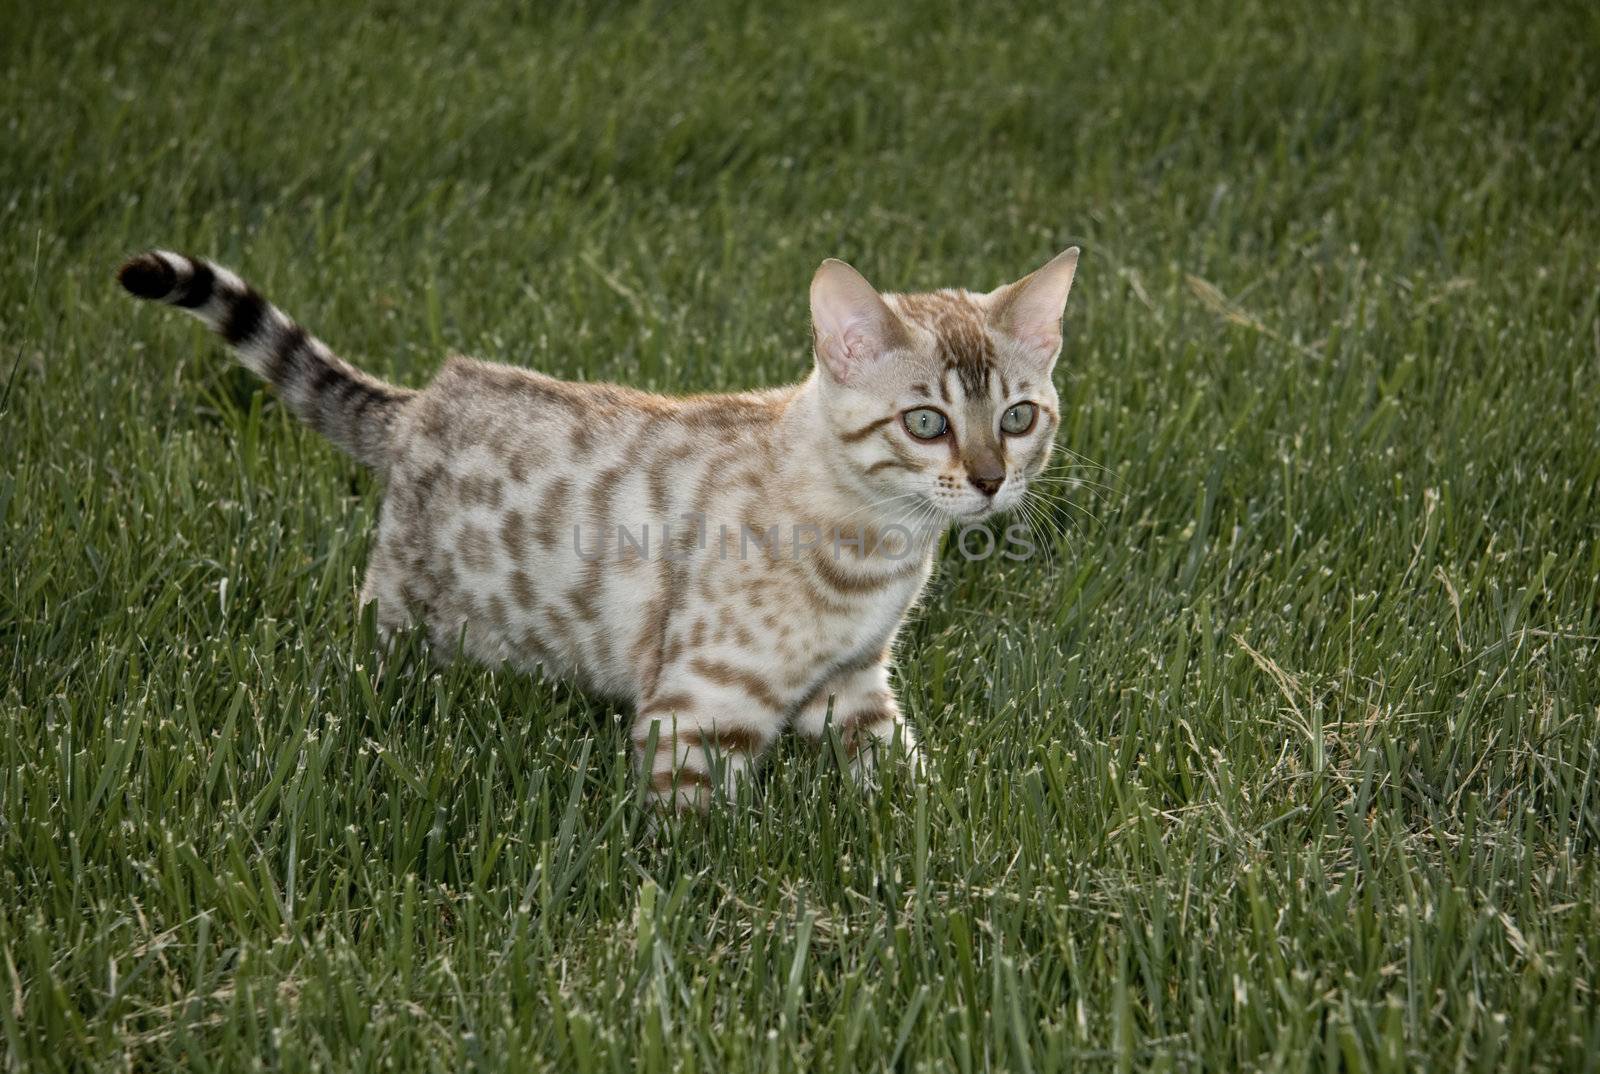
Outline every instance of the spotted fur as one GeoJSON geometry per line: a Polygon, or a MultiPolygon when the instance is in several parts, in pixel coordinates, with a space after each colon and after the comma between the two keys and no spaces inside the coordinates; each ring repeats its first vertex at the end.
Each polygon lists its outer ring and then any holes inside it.
{"type": "Polygon", "coordinates": [[[794,387],[729,395],[665,397],[614,385],[565,382],[525,370],[456,357],[420,392],[389,385],[350,366],[229,271],[203,260],[159,251],[125,263],[119,279],[133,295],[185,308],[225,337],[246,366],[274,385],[291,411],[383,476],[387,488],[362,594],[387,632],[422,624],[436,650],[575,679],[634,706],[633,738],[652,798],[679,808],[704,807],[718,788],[730,791],[786,725],[815,740],[832,730],[862,777],[890,744],[921,757],[890,684],[894,636],[929,575],[939,535],[954,520],[976,520],[1013,505],[1047,461],[1060,407],[1049,375],[1060,348],[1060,320],[1076,261],[1075,249],[1026,279],[993,292],[880,295],[842,262],[824,262],[811,288],[817,368],[794,387]],[[943,408],[949,431],[936,442],[913,438],[903,416],[920,405],[943,408]],[[1009,436],[997,424],[1007,406],[1037,406],[1039,418],[1027,435],[1009,436]]]}

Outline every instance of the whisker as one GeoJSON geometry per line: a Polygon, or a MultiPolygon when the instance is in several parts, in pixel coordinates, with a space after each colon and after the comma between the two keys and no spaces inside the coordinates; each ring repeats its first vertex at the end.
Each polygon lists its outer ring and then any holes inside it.
{"type": "Polygon", "coordinates": [[[1119,497],[1128,495],[1129,489],[1123,482],[1110,483],[1098,480],[1084,472],[1082,467],[1072,464],[1057,467],[1049,467],[1039,473],[1034,479],[1062,483],[1068,482],[1089,488],[1093,488],[1119,497]]]}
{"type": "Polygon", "coordinates": [[[1115,473],[1111,469],[1057,441],[1054,446],[1058,451],[1074,460],[1075,464],[1102,470],[1111,473],[1115,473]]]}
{"type": "Polygon", "coordinates": [[[1104,531],[1104,523],[1096,516],[1079,505],[1052,497],[1035,490],[1029,490],[1033,497],[1032,508],[1047,518],[1054,518],[1066,523],[1083,542],[1087,543],[1089,536],[1078,523],[1076,517],[1069,512],[1059,510],[1062,506],[1074,508],[1086,516],[1104,531]]]}
{"type": "Polygon", "coordinates": [[[1127,496],[1129,491],[1121,485],[1108,485],[1081,474],[1072,474],[1072,472],[1055,472],[1051,469],[1047,469],[1029,480],[1042,480],[1042,482],[1070,483],[1087,488],[1096,488],[1116,496],[1127,496]]]}
{"type": "Polygon", "coordinates": [[[1110,507],[1127,498],[1127,493],[1117,490],[1107,490],[1094,484],[1074,479],[1056,477],[1038,476],[1029,480],[1030,487],[1037,484],[1053,487],[1064,487],[1071,490],[1082,490],[1104,505],[1110,507]]]}
{"type": "Polygon", "coordinates": [[[1030,493],[1046,503],[1072,509],[1092,520],[1103,528],[1105,524],[1103,520],[1092,511],[1068,498],[1035,489],[1029,489],[1030,493]]]}
{"type": "Polygon", "coordinates": [[[1052,472],[1047,470],[1030,479],[1058,483],[1068,483],[1079,486],[1101,490],[1107,493],[1125,497],[1129,492],[1125,487],[1107,484],[1078,474],[1052,472]]]}
{"type": "Polygon", "coordinates": [[[906,500],[926,500],[920,492],[911,491],[909,492],[901,493],[868,503],[846,514],[837,520],[840,524],[863,512],[885,508],[892,504],[906,500]]]}
{"type": "Polygon", "coordinates": [[[1040,509],[1040,507],[1025,496],[1016,504],[1020,512],[1035,536],[1048,536],[1050,545],[1071,544],[1069,537],[1056,522],[1040,509]]]}
{"type": "MultiPolygon", "coordinates": [[[[1081,543],[1087,544],[1089,536],[1070,513],[1059,517],[1070,527],[1081,543]]],[[[1037,497],[1033,505],[1034,509],[1046,517],[1055,517],[1046,508],[1047,501],[1042,497],[1037,497]]]]}
{"type": "MultiPolygon", "coordinates": [[[[1073,489],[1064,490],[1030,485],[1030,490],[1044,496],[1048,494],[1051,498],[1064,500],[1077,506],[1077,501],[1072,498],[1072,494],[1080,490],[1073,489]]],[[[1116,509],[1120,503],[1090,493],[1089,502],[1097,504],[1106,509],[1116,509]]]]}

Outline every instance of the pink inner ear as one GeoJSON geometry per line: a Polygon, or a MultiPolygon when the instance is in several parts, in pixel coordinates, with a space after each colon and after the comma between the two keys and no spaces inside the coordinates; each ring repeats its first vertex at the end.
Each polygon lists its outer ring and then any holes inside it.
{"type": "Polygon", "coordinates": [[[904,344],[904,329],[880,297],[860,275],[841,263],[825,263],[823,272],[813,284],[812,295],[813,322],[818,355],[829,373],[841,383],[848,383],[888,351],[904,344]]]}
{"type": "Polygon", "coordinates": [[[1037,303],[1029,304],[1026,296],[1011,309],[1001,322],[1000,329],[1009,335],[1040,361],[1048,361],[1058,352],[1064,341],[1058,317],[1052,320],[1053,309],[1041,309],[1037,303]]]}
{"type": "Polygon", "coordinates": [[[1076,268],[1078,249],[1073,247],[1059,255],[1044,267],[995,293],[999,327],[1045,360],[1053,359],[1063,344],[1061,324],[1076,268]]]}
{"type": "Polygon", "coordinates": [[[870,324],[860,322],[844,325],[838,333],[826,339],[818,349],[834,377],[842,383],[850,383],[880,355],[885,348],[870,324]]]}
{"type": "Polygon", "coordinates": [[[1035,278],[1028,280],[1021,294],[1017,295],[1003,317],[1003,322],[1014,338],[1033,349],[1047,353],[1052,352],[1062,344],[1061,320],[1064,313],[1065,293],[1053,294],[1049,286],[1053,281],[1035,278]]]}
{"type": "Polygon", "coordinates": [[[1037,352],[1042,356],[1049,356],[1061,347],[1063,340],[1063,336],[1059,330],[1053,331],[1037,327],[1035,330],[1018,335],[1016,338],[1027,347],[1037,352]]]}
{"type": "Polygon", "coordinates": [[[846,322],[842,327],[840,337],[841,348],[848,360],[855,365],[863,364],[871,360],[877,351],[881,349],[881,343],[868,320],[858,317],[846,322]]]}

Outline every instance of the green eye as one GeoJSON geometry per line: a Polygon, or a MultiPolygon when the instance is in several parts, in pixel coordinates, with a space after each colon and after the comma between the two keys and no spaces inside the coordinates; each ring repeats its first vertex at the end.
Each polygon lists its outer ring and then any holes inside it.
{"type": "Polygon", "coordinates": [[[1003,431],[1009,434],[1016,435],[1027,433],[1033,427],[1036,417],[1037,409],[1033,403],[1019,403],[1007,409],[1002,416],[1000,424],[1003,431]]]}
{"type": "Polygon", "coordinates": [[[915,438],[928,440],[942,437],[948,428],[948,421],[943,413],[931,408],[918,408],[906,412],[903,417],[905,428],[915,438]]]}

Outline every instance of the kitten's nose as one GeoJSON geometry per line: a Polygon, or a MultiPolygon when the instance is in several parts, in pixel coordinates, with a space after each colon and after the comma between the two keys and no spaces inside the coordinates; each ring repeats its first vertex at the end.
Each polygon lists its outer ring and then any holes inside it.
{"type": "Polygon", "coordinates": [[[1004,470],[995,472],[989,471],[982,471],[977,473],[969,472],[968,477],[970,483],[987,497],[992,498],[999,490],[1004,483],[1005,477],[1004,470]]]}

